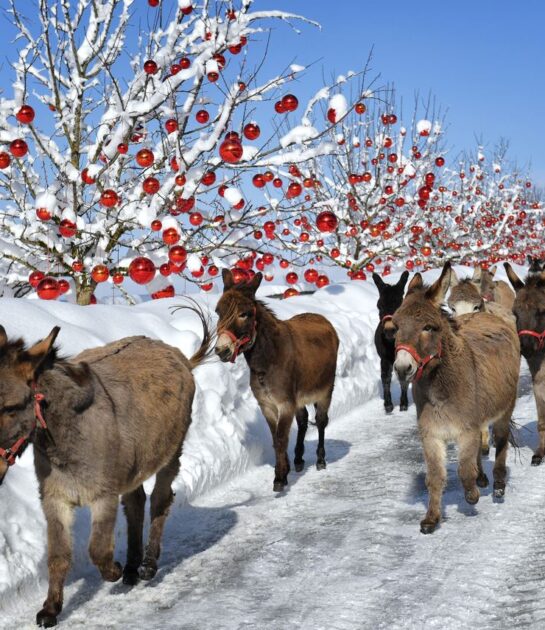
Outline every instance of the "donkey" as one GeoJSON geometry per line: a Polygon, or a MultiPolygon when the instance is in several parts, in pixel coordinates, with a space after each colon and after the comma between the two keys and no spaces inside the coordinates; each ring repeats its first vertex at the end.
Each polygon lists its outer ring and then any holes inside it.
{"type": "Polygon", "coordinates": [[[488,480],[482,468],[480,446],[482,428],[492,420],[496,451],[494,470],[494,496],[501,499],[505,494],[506,460],[510,430],[510,420],[516,399],[520,360],[518,338],[514,329],[501,319],[486,313],[452,319],[440,308],[450,284],[450,264],[446,263],[438,280],[431,286],[425,286],[419,273],[412,278],[404,301],[394,315],[391,323],[396,331],[396,358],[394,366],[399,378],[413,383],[413,394],[417,409],[418,424],[427,468],[426,484],[429,492],[428,510],[420,525],[421,533],[434,532],[439,523],[441,515],[441,497],[446,478],[445,455],[445,441],[456,441],[459,448],[459,476],[465,491],[465,500],[474,505],[480,498],[478,487],[487,487],[488,480]]]}
{"type": "Polygon", "coordinates": [[[149,581],[156,573],[163,529],[173,496],[171,485],[179,470],[182,445],[191,420],[191,410],[195,389],[192,371],[207,355],[211,339],[204,316],[199,312],[204,328],[204,339],[197,353],[189,360],[178,350],[162,342],[142,337],[129,337],[100,348],[86,350],[70,360],[59,358],[53,345],[60,329],[56,326],[46,338],[27,349],[21,339],[9,341],[4,328],[0,327],[0,455],[10,466],[27,444],[32,442],[41,499],[47,523],[49,588],[46,600],[36,619],[41,627],[54,626],[62,609],[64,583],[71,564],[72,549],[71,528],[75,506],[89,505],[93,521],[88,554],[105,580],[114,582],[123,577],[124,584],[135,585],[139,578],[149,581]],[[120,494],[127,520],[128,548],[125,568],[114,560],[114,530],[120,494]],[[143,553],[143,523],[146,497],[142,483],[156,472],[157,476],[151,499],[149,541],[143,553]]]}
{"type": "Polygon", "coordinates": [[[507,283],[501,280],[497,281],[493,280],[497,267],[495,266],[489,270],[483,269],[479,266],[475,266],[472,280],[477,286],[481,295],[486,302],[498,304],[511,312],[514,302],[515,296],[512,290],[507,283]]]}
{"type": "MultiPolygon", "coordinates": [[[[393,314],[403,301],[404,289],[410,273],[405,270],[396,284],[392,285],[385,283],[377,273],[373,273],[373,279],[379,292],[379,299],[377,303],[380,320],[375,332],[374,340],[376,349],[381,361],[381,378],[383,390],[385,412],[390,413],[394,410],[391,395],[391,380],[395,355],[395,344],[393,335],[384,324],[392,319],[393,314]]],[[[401,389],[400,410],[405,412],[408,408],[408,399],[407,395],[408,383],[402,382],[401,389]]]]}
{"type": "Polygon", "coordinates": [[[231,270],[223,269],[224,292],[215,309],[218,315],[216,353],[223,362],[234,362],[242,352],[250,369],[250,387],[271,430],[276,461],[273,491],[282,491],[287,484],[290,467],[287,450],[291,425],[295,413],[298,427],[294,464],[297,473],[304,469],[304,440],[308,424],[308,412],[305,405],[315,404],[318,439],[316,468],[320,470],[326,468],[324,437],[325,429],[328,423],[328,413],[334,386],[339,341],[335,330],[328,320],[319,314],[303,313],[284,321],[279,320],[264,303],[256,299],[255,295],[263,276],[259,272],[248,282],[235,284],[231,270]]]}
{"type": "Polygon", "coordinates": [[[521,354],[526,360],[531,374],[538,418],[538,445],[530,462],[535,466],[540,465],[545,455],[545,301],[545,274],[531,273],[524,282],[519,278],[509,263],[504,263],[508,278],[516,292],[516,296],[513,311],[515,315],[517,328],[520,339],[521,354]]]}
{"type": "MultiPolygon", "coordinates": [[[[451,269],[450,284],[450,293],[447,304],[455,317],[478,312],[487,312],[491,314],[502,318],[516,331],[515,319],[512,312],[504,307],[500,304],[493,301],[485,301],[472,279],[466,278],[459,280],[454,269],[451,269]]],[[[481,439],[481,451],[482,455],[488,455],[490,451],[489,442],[489,433],[488,426],[482,430],[481,439]]]]}
{"type": "Polygon", "coordinates": [[[545,270],[545,259],[534,257],[527,255],[527,259],[529,267],[528,272],[528,276],[537,275],[545,270]]]}

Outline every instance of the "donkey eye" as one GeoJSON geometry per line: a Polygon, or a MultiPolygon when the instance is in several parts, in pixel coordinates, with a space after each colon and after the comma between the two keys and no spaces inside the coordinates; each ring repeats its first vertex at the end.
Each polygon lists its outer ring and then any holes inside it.
{"type": "Polygon", "coordinates": [[[433,326],[434,325],[429,324],[425,326],[423,330],[426,332],[432,332],[437,329],[433,326]]]}
{"type": "Polygon", "coordinates": [[[473,309],[473,312],[478,312],[480,311],[480,307],[477,305],[475,305],[473,309]]]}
{"type": "Polygon", "coordinates": [[[244,319],[246,319],[250,317],[251,315],[251,313],[249,312],[244,312],[239,314],[239,318],[244,319]]]}

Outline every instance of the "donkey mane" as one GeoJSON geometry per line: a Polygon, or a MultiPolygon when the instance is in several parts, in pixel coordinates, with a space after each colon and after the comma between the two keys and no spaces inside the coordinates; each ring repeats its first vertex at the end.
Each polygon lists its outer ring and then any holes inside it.
{"type": "Polygon", "coordinates": [[[540,274],[535,275],[527,275],[524,282],[525,286],[538,289],[542,289],[545,288],[545,278],[540,274]]]}

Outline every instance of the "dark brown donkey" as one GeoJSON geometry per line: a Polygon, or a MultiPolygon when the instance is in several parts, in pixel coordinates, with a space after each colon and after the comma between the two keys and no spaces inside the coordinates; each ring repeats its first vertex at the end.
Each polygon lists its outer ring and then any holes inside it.
{"type": "Polygon", "coordinates": [[[468,504],[474,504],[480,499],[477,486],[486,487],[489,482],[481,467],[481,429],[492,421],[496,452],[494,471],[494,495],[501,498],[505,493],[506,463],[511,416],[516,399],[520,359],[518,338],[515,330],[502,319],[487,313],[478,313],[453,320],[441,309],[450,281],[450,266],[447,262],[439,279],[429,287],[423,285],[421,274],[417,273],[410,282],[407,295],[391,321],[396,330],[396,360],[394,365],[399,379],[413,382],[413,396],[416,404],[419,430],[422,441],[427,470],[426,482],[429,493],[428,511],[421,523],[421,533],[431,533],[440,521],[442,492],[446,479],[445,442],[456,441],[459,449],[459,474],[468,504]]]}
{"type": "Polygon", "coordinates": [[[116,581],[122,576],[126,584],[135,584],[139,577],[148,581],[156,574],[163,527],[173,498],[171,484],[179,470],[182,445],[191,420],[191,409],[195,388],[192,370],[206,355],[211,339],[201,313],[205,333],[203,343],[190,361],[177,349],[158,341],[142,337],[129,337],[102,347],[85,351],[68,361],[59,359],[52,345],[60,329],[56,326],[48,337],[27,349],[22,340],[8,341],[5,330],[0,327],[0,454],[10,465],[27,442],[33,441],[36,470],[44,512],[47,521],[49,586],[47,598],[36,619],[40,626],[49,627],[55,625],[63,604],[63,586],[71,564],[72,544],[71,528],[75,506],[90,505],[92,520],[89,555],[105,580],[116,581]],[[120,494],[124,506],[128,527],[127,561],[124,570],[114,559],[114,529],[120,494]],[[151,523],[148,544],[143,553],[143,523],[146,498],[142,483],[154,473],[158,473],[151,499],[151,523]]]}
{"type": "Polygon", "coordinates": [[[295,414],[298,426],[294,464],[296,472],[303,469],[304,439],[308,424],[308,412],[305,405],[315,404],[318,432],[317,469],[326,468],[324,436],[334,384],[339,341],[333,326],[322,315],[307,313],[299,314],[285,321],[279,320],[263,302],[256,300],[255,294],[262,280],[262,274],[258,273],[247,283],[235,284],[231,271],[223,269],[224,292],[216,308],[218,316],[216,353],[223,362],[234,362],[242,352],[250,368],[250,385],[271,431],[276,460],[273,490],[280,491],[287,485],[290,466],[287,452],[290,428],[295,414]]]}
{"type": "Polygon", "coordinates": [[[545,310],[545,274],[532,270],[524,282],[517,275],[508,263],[504,263],[508,277],[516,293],[513,309],[516,318],[517,328],[520,339],[521,354],[526,360],[531,374],[538,419],[537,425],[539,442],[532,458],[532,465],[540,465],[545,455],[545,310]]]}

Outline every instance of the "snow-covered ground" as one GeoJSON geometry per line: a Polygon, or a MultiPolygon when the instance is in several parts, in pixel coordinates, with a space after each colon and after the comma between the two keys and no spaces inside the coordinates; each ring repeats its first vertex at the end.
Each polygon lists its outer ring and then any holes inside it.
{"type": "MultiPolygon", "coordinates": [[[[282,318],[307,309],[329,315],[341,336],[341,350],[331,423],[326,433],[327,471],[315,471],[316,433],[309,430],[306,455],[307,467],[302,474],[291,473],[287,492],[275,496],[272,491],[270,435],[249,391],[247,369],[242,361],[234,366],[212,363],[195,370],[199,389],[194,408],[194,424],[185,446],[175,505],[166,528],[160,570],[154,581],[133,588],[103,583],[87,558],[88,515],[82,509],[75,526],[75,562],[66,588],[65,609],[60,619],[62,627],[111,628],[241,629],[480,628],[545,627],[545,605],[540,598],[545,569],[542,559],[545,469],[530,467],[531,447],[535,440],[535,411],[527,372],[522,373],[520,398],[515,413],[521,450],[509,454],[510,475],[504,504],[494,503],[487,488],[476,507],[466,505],[456,474],[456,451],[449,450],[449,481],[444,497],[444,523],[431,537],[419,534],[419,521],[425,511],[424,466],[416,426],[414,407],[385,417],[378,393],[378,363],[372,344],[376,296],[373,284],[360,282],[328,287],[311,296],[270,303],[282,318]]],[[[168,300],[131,307],[91,307],[83,309],[70,305],[3,300],[0,319],[10,334],[24,334],[33,341],[61,320],[61,345],[66,354],[128,334],[144,333],[168,340],[190,354],[198,343],[199,323],[182,312],[170,313],[168,300]]],[[[30,451],[25,454],[0,488],[0,576],[2,628],[31,628],[46,591],[44,522],[37,497],[30,451]]],[[[125,541],[123,518],[117,528],[117,556],[123,560],[125,541]]],[[[484,464],[490,478],[492,460],[484,464]]]]}

